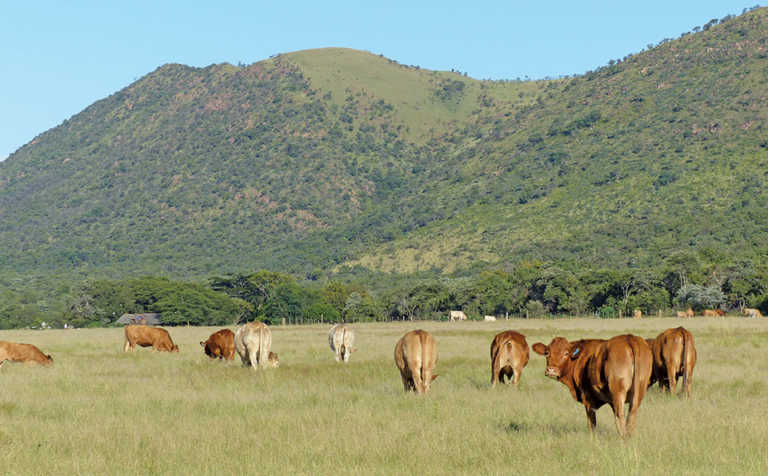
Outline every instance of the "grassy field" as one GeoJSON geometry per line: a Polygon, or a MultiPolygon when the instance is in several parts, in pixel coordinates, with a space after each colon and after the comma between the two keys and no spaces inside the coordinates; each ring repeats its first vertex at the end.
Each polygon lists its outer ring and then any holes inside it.
{"type": "Polygon", "coordinates": [[[95,329],[0,332],[0,340],[34,343],[56,360],[52,368],[6,364],[0,370],[0,474],[373,474],[663,474],[768,474],[768,321],[737,318],[678,320],[666,318],[638,320],[603,320],[585,319],[447,323],[427,322],[355,325],[358,349],[348,365],[336,364],[328,347],[326,326],[273,327],[273,349],[280,354],[281,368],[260,372],[242,368],[239,363],[209,362],[198,345],[216,328],[170,328],[171,335],[181,348],[180,354],[155,353],[143,348],[132,354],[122,353],[123,329],[95,329]],[[533,352],[518,389],[505,386],[490,390],[489,344],[495,333],[511,328],[526,334],[529,345],[555,337],[607,337],[627,332],[649,337],[682,323],[694,333],[699,359],[694,374],[694,397],[690,400],[650,390],[640,409],[637,431],[627,442],[618,438],[609,407],[599,410],[596,436],[590,437],[583,407],[572,399],[565,386],[543,376],[544,359],[533,352]],[[404,394],[392,355],[395,342],[405,331],[424,327],[435,335],[439,349],[438,377],[427,397],[404,394]]]}

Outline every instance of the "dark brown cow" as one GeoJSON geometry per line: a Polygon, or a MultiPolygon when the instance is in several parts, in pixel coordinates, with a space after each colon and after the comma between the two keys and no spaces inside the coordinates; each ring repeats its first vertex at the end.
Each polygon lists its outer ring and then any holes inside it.
{"type": "Polygon", "coordinates": [[[0,341],[0,367],[5,361],[29,363],[35,363],[43,365],[51,365],[53,361],[52,357],[43,353],[35,346],[31,344],[7,342],[8,341],[0,341]]]}
{"type": "Polygon", "coordinates": [[[491,344],[490,352],[491,360],[491,383],[494,388],[499,380],[503,383],[506,376],[507,382],[511,381],[517,386],[521,377],[522,370],[527,364],[529,360],[529,347],[523,335],[515,331],[509,330],[500,333],[496,335],[491,344]]]}
{"type": "Polygon", "coordinates": [[[674,329],[668,329],[661,333],[654,339],[646,339],[652,351],[653,361],[653,369],[649,386],[659,381],[659,386],[675,394],[677,379],[682,375],[684,388],[689,398],[691,394],[693,369],[697,359],[697,355],[692,334],[682,326],[674,329]]]}
{"type": "Polygon", "coordinates": [[[425,394],[429,392],[431,382],[439,376],[433,373],[437,360],[437,352],[435,340],[426,330],[415,330],[407,333],[396,343],[394,354],[395,362],[400,371],[405,392],[412,390],[420,394],[425,394]]]}
{"type": "Polygon", "coordinates": [[[151,346],[154,351],[180,352],[178,346],[174,344],[169,334],[166,330],[161,328],[142,325],[127,325],[125,328],[125,339],[124,352],[135,350],[136,345],[147,347],[151,346]]]}
{"type": "Polygon", "coordinates": [[[235,355],[234,332],[228,329],[222,329],[212,334],[206,341],[200,343],[204,350],[205,354],[211,358],[215,358],[233,360],[235,355]]]}
{"type": "Polygon", "coordinates": [[[612,407],[618,432],[622,437],[629,436],[635,427],[638,409],[647,389],[652,369],[652,355],[646,341],[634,335],[620,335],[607,340],[594,339],[571,342],[561,337],[555,337],[548,346],[541,343],[533,344],[533,351],[546,356],[546,366],[545,375],[559,381],[568,387],[573,397],[579,402],[583,403],[587,414],[589,428],[592,432],[596,424],[596,410],[607,403],[612,407]],[[629,403],[629,411],[625,421],[625,403],[629,403]]]}

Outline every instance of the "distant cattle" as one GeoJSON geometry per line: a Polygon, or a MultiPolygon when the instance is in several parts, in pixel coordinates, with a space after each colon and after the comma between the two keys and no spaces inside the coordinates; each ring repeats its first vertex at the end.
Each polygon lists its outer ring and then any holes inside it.
{"type": "Polygon", "coordinates": [[[405,391],[414,391],[419,394],[428,394],[432,381],[439,375],[433,374],[437,359],[437,349],[435,339],[425,330],[415,330],[407,333],[396,343],[394,354],[395,362],[401,374],[402,381],[405,391]]]}
{"type": "Polygon", "coordinates": [[[487,315],[485,316],[484,317],[484,321],[489,322],[494,322],[496,321],[496,317],[495,316],[487,315]]]}
{"type": "Polygon", "coordinates": [[[676,389],[677,379],[682,376],[683,380],[682,384],[687,396],[691,395],[693,369],[696,363],[697,355],[692,334],[683,327],[668,329],[661,333],[654,339],[647,339],[653,358],[653,367],[649,387],[656,382],[663,388],[675,393],[676,389]]]}
{"type": "Polygon", "coordinates": [[[702,315],[705,317],[717,317],[718,315],[718,313],[714,310],[709,309],[705,309],[704,311],[703,309],[702,315]]]}
{"type": "Polygon", "coordinates": [[[642,311],[639,309],[635,309],[633,313],[633,317],[634,319],[638,319],[642,318],[642,311]]]}
{"type": "Polygon", "coordinates": [[[690,318],[694,317],[694,313],[692,309],[690,308],[689,308],[685,311],[677,311],[675,315],[679,318],[690,318]]]}
{"type": "Polygon", "coordinates": [[[495,387],[498,381],[504,382],[505,376],[508,383],[511,379],[515,385],[518,385],[520,380],[522,371],[529,361],[529,347],[523,335],[514,331],[510,330],[499,333],[495,336],[491,344],[490,352],[491,360],[491,381],[492,387],[495,387]]]}
{"type": "Polygon", "coordinates": [[[724,311],[720,309],[716,309],[715,311],[717,315],[718,316],[722,317],[725,316],[725,311],[724,311]]]}
{"type": "Polygon", "coordinates": [[[559,381],[568,387],[573,397],[584,405],[587,415],[589,428],[592,432],[596,424],[596,410],[607,403],[612,407],[618,432],[622,437],[630,435],[636,425],[637,413],[651,378],[652,364],[652,357],[650,349],[646,341],[634,335],[620,335],[607,340],[593,339],[571,342],[561,337],[554,338],[548,346],[538,342],[532,346],[536,353],[546,356],[546,365],[545,375],[559,381]],[[629,403],[629,411],[625,421],[625,403],[629,403]]]}
{"type": "Polygon", "coordinates": [[[331,349],[335,354],[335,360],[338,361],[348,362],[351,354],[355,350],[353,346],[355,337],[354,331],[343,324],[337,324],[332,326],[329,332],[329,344],[331,349]]]}
{"type": "Polygon", "coordinates": [[[763,317],[759,309],[753,308],[743,308],[743,313],[749,317],[753,317],[755,318],[759,317],[763,317]]]}
{"type": "Polygon", "coordinates": [[[449,316],[451,322],[458,320],[467,320],[467,318],[466,314],[462,311],[457,311],[451,310],[449,316]]]}
{"type": "Polygon", "coordinates": [[[147,347],[151,346],[154,351],[180,352],[178,346],[174,344],[167,330],[161,328],[142,325],[127,325],[125,328],[125,340],[124,351],[134,351],[136,346],[147,347]]]}
{"type": "Polygon", "coordinates": [[[243,366],[250,366],[256,369],[260,367],[269,366],[275,367],[279,366],[279,362],[277,358],[277,354],[270,353],[272,339],[271,332],[267,326],[261,322],[252,322],[244,325],[237,330],[234,337],[235,347],[242,360],[243,366]]]}
{"type": "Polygon", "coordinates": [[[34,363],[47,366],[53,363],[52,357],[43,353],[35,346],[31,344],[0,341],[0,367],[7,361],[27,363],[34,363]]]}
{"type": "Polygon", "coordinates": [[[211,358],[216,358],[229,360],[233,360],[235,355],[234,336],[234,332],[228,329],[222,329],[212,334],[206,341],[201,341],[200,344],[203,348],[206,355],[211,358]]]}

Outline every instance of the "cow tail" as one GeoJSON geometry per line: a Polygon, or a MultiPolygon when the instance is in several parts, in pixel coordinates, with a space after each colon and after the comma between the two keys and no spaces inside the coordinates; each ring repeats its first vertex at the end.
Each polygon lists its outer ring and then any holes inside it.
{"type": "Polygon", "coordinates": [[[633,355],[632,357],[633,373],[633,384],[632,391],[633,395],[640,390],[640,375],[638,371],[637,364],[637,354],[636,343],[630,337],[630,348],[633,355]]]}
{"type": "Polygon", "coordinates": [[[341,359],[343,362],[344,358],[345,350],[346,327],[342,325],[342,327],[341,340],[340,338],[341,344],[339,350],[341,354],[341,359]]]}
{"type": "Polygon", "coordinates": [[[688,387],[688,376],[690,371],[689,366],[689,357],[688,353],[691,347],[689,343],[689,332],[683,332],[683,348],[682,353],[683,363],[683,391],[687,391],[688,387]]]}
{"type": "Polygon", "coordinates": [[[259,339],[258,337],[259,349],[258,351],[259,355],[259,359],[258,366],[267,366],[268,355],[268,351],[265,347],[264,343],[265,339],[265,327],[261,326],[263,327],[259,327],[259,339]]]}

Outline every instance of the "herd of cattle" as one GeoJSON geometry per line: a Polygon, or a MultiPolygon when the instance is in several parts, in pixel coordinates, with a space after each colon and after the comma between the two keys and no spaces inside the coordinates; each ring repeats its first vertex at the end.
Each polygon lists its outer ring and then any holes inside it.
{"type": "MultiPolygon", "coordinates": [[[[573,342],[557,336],[548,344],[536,343],[530,348],[546,358],[545,375],[564,384],[576,400],[585,406],[590,432],[596,425],[596,410],[606,404],[610,405],[614,413],[617,430],[622,437],[629,436],[636,425],[637,412],[648,387],[657,382],[663,388],[675,394],[678,377],[682,377],[682,384],[687,396],[691,396],[692,374],[697,358],[693,337],[683,326],[661,332],[656,338],[645,339],[629,334],[603,339],[584,339],[573,342]],[[625,416],[625,404],[630,408],[625,416]]],[[[233,332],[228,329],[219,330],[200,344],[208,358],[233,360],[236,351],[244,365],[255,368],[280,366],[277,354],[270,351],[272,341],[271,330],[262,322],[250,322],[233,332]]],[[[403,335],[395,344],[394,359],[400,372],[404,390],[424,394],[429,393],[431,382],[439,376],[434,373],[438,355],[436,340],[428,331],[414,330],[403,335]]],[[[524,368],[529,360],[529,347],[523,334],[510,330],[497,334],[491,342],[491,384],[494,388],[499,381],[518,385],[524,368]]],[[[125,329],[124,352],[134,351],[136,346],[151,347],[156,351],[179,352],[166,329],[144,325],[127,325],[125,329]]],[[[33,345],[0,341],[0,367],[5,361],[53,364],[53,359],[33,345]]],[[[348,362],[354,347],[355,332],[345,324],[336,324],[329,331],[329,344],[337,362],[348,362]]]]}

